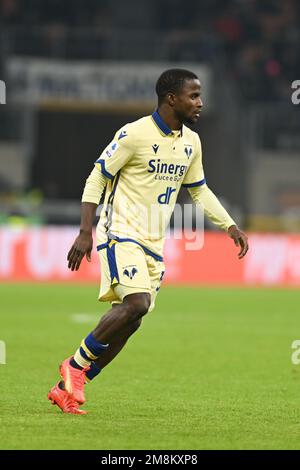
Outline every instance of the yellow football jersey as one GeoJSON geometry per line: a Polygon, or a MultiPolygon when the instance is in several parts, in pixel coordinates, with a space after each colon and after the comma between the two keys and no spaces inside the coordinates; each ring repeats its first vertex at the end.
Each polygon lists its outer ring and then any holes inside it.
{"type": "Polygon", "coordinates": [[[145,247],[146,253],[154,255],[159,261],[162,256],[165,232],[175,205],[180,186],[193,187],[205,185],[205,179],[202,164],[202,153],[199,135],[183,125],[181,130],[173,131],[167,127],[156,110],[151,116],[147,116],[126,125],[117,131],[113,140],[104,150],[95,164],[108,179],[105,196],[104,205],[97,227],[97,241],[100,245],[107,242],[108,237],[123,240],[132,240],[145,247]]]}

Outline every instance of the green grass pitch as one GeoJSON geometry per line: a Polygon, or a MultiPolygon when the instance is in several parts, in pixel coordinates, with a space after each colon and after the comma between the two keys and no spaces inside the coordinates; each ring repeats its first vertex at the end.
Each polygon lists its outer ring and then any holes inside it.
{"type": "Polygon", "coordinates": [[[87,416],[64,415],[47,401],[46,394],[58,378],[58,366],[60,361],[75,350],[81,340],[94,327],[98,315],[105,312],[107,305],[97,303],[97,286],[26,284],[3,284],[0,288],[1,307],[0,339],[6,343],[7,363],[0,366],[1,384],[0,417],[0,449],[7,449],[281,449],[300,449],[300,365],[292,365],[291,358],[293,341],[300,338],[300,320],[299,316],[300,294],[298,290],[163,287],[158,297],[156,310],[145,317],[141,329],[133,336],[124,350],[86,389],[87,402],[84,408],[90,412],[87,416]],[[84,319],[85,323],[77,322],[73,319],[84,319]]]}

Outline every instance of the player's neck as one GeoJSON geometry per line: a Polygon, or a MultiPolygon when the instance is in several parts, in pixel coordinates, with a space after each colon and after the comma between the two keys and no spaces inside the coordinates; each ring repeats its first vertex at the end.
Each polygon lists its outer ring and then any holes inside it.
{"type": "Polygon", "coordinates": [[[180,130],[182,127],[182,122],[177,119],[172,113],[172,110],[163,106],[162,106],[158,108],[158,112],[160,116],[168,127],[172,130],[180,130]]]}

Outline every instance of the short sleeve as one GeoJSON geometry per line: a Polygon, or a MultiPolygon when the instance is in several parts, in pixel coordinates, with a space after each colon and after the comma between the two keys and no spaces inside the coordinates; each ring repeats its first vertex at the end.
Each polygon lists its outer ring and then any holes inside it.
{"type": "Polygon", "coordinates": [[[182,186],[189,188],[192,187],[201,186],[206,183],[205,177],[204,176],[204,172],[202,164],[202,149],[200,139],[197,134],[196,141],[196,151],[189,168],[187,172],[183,181],[182,186]]]}
{"type": "Polygon", "coordinates": [[[134,139],[133,132],[130,126],[126,126],[118,130],[113,139],[110,143],[103,151],[99,158],[94,164],[99,168],[103,175],[110,179],[112,179],[121,168],[126,165],[126,164],[135,153],[134,139]]]}

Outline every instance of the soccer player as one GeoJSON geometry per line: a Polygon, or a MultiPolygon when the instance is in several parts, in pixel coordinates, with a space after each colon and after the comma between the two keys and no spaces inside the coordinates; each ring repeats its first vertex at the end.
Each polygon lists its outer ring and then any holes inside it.
{"type": "Polygon", "coordinates": [[[102,152],[86,182],[82,198],[80,233],[75,240],[68,254],[68,267],[72,270],[78,270],[84,255],[90,262],[93,243],[92,228],[97,208],[102,194],[105,189],[104,208],[101,213],[96,232],[98,252],[100,256],[101,272],[100,301],[107,301],[112,304],[111,308],[101,319],[96,328],[85,337],[72,357],[65,359],[60,366],[61,380],[49,391],[48,398],[64,412],[78,414],[86,414],[80,407],[85,401],[84,384],[94,378],[122,349],[131,335],[140,327],[143,316],[154,308],[155,298],[160,287],[165,269],[162,256],[165,233],[180,187],[186,186],[194,202],[203,206],[206,215],[217,225],[226,231],[240,249],[238,258],[244,257],[248,249],[247,237],[238,227],[206,184],[203,170],[201,144],[198,134],[186,127],[185,123],[193,124],[197,122],[202,106],[200,81],[195,74],[183,69],[170,69],[161,74],[157,82],[158,108],[153,114],[126,125],[117,131],[112,142],[102,152]]]}

